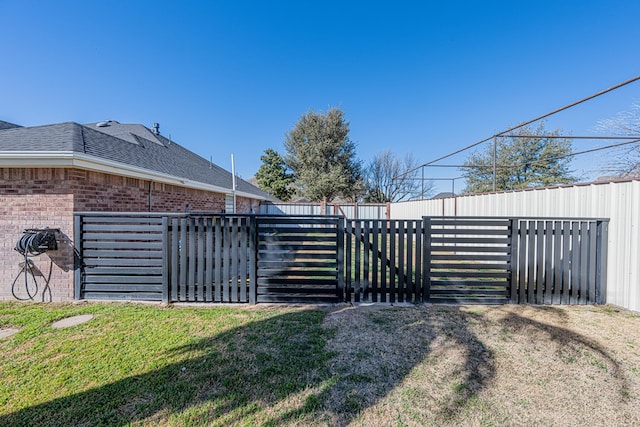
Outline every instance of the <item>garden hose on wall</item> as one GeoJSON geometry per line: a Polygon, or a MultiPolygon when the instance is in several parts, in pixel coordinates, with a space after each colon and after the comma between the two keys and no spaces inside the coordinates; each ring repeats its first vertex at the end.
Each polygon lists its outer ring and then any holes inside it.
{"type": "MultiPolygon", "coordinates": [[[[52,229],[46,228],[44,229],[26,229],[14,248],[18,252],[24,256],[24,263],[21,270],[12,283],[12,295],[19,300],[33,300],[37,294],[39,289],[38,283],[36,277],[37,268],[29,258],[37,256],[49,250],[57,250],[56,233],[60,229],[52,229]],[[24,282],[26,297],[20,297],[16,291],[16,285],[19,278],[24,273],[24,282]],[[33,279],[33,286],[29,286],[29,274],[33,279]]],[[[44,278],[45,282],[48,288],[48,278],[44,278]]],[[[44,299],[44,290],[43,292],[43,301],[44,299]]]]}

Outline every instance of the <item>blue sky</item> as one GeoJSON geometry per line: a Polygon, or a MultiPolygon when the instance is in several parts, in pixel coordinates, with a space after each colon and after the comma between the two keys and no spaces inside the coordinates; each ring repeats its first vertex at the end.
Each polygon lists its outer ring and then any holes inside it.
{"type": "MultiPolygon", "coordinates": [[[[66,1],[0,0],[0,37],[2,41],[0,119],[28,126],[70,121],[87,123],[111,119],[125,123],[160,124],[161,132],[200,155],[230,170],[230,154],[235,153],[237,172],[244,178],[251,178],[261,164],[259,158],[267,147],[283,153],[284,136],[307,110],[344,109],[359,158],[366,161],[387,148],[401,156],[409,152],[421,162],[430,161],[527,120],[639,75],[640,1],[489,1],[196,1],[66,1]]],[[[597,121],[608,118],[640,99],[640,81],[548,119],[547,129],[560,127],[574,135],[592,135],[597,121]]],[[[601,154],[578,158],[572,167],[586,178],[597,176],[601,154]]],[[[460,174],[454,170],[429,169],[425,176],[451,178],[460,174]]],[[[601,143],[575,142],[576,151],[601,143]]],[[[446,161],[461,164],[468,152],[446,161]]],[[[451,183],[438,181],[438,189],[448,190],[451,183]]]]}

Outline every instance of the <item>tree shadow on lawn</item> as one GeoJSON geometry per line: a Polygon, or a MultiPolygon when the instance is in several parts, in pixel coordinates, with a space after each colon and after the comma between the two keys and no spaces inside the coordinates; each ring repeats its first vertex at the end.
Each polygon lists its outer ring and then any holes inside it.
{"type": "MultiPolygon", "coordinates": [[[[81,392],[52,400],[0,416],[0,425],[24,426],[71,425],[100,425],[121,426],[130,424],[219,425],[244,424],[277,425],[291,423],[345,425],[396,387],[415,365],[421,362],[430,351],[430,344],[441,332],[460,336],[462,324],[447,325],[447,318],[434,323],[424,310],[410,308],[362,312],[355,316],[345,316],[342,322],[333,322],[335,315],[320,310],[288,312],[253,322],[172,350],[171,356],[183,355],[185,359],[150,372],[125,378],[81,392]],[[337,351],[330,345],[334,339],[351,339],[351,343],[337,351]],[[365,390],[365,395],[359,395],[356,389],[365,390]]],[[[478,391],[494,375],[491,354],[469,330],[462,330],[461,344],[468,347],[468,360],[460,369],[463,374],[463,388],[478,391]]],[[[469,316],[455,309],[459,316],[469,316]]]]}
{"type": "MultiPolygon", "coordinates": [[[[429,306],[401,308],[324,310],[290,311],[252,322],[171,350],[167,357],[182,356],[183,360],[146,373],[125,378],[68,396],[55,399],[0,416],[0,425],[24,426],[164,424],[177,425],[265,425],[300,424],[347,425],[399,387],[418,365],[447,359],[452,353],[458,356],[445,365],[439,388],[430,390],[438,399],[430,419],[453,422],[463,408],[493,381],[496,368],[495,356],[475,332],[494,322],[484,315],[483,309],[429,306]]],[[[616,367],[616,363],[602,347],[582,336],[561,328],[541,323],[512,313],[497,322],[527,334],[532,329],[566,345],[582,345],[591,348],[616,367]]],[[[408,405],[433,404],[433,395],[406,396],[408,405]]]]}
{"type": "MultiPolygon", "coordinates": [[[[619,362],[607,349],[594,340],[568,328],[539,321],[514,312],[510,312],[498,321],[504,328],[508,328],[510,332],[529,337],[530,341],[545,342],[553,344],[557,347],[556,356],[570,362],[577,357],[581,357],[585,354],[592,356],[590,363],[600,367],[607,372],[607,377],[611,379],[618,395],[620,401],[628,401],[630,385],[624,369],[619,362]]],[[[535,307],[537,313],[543,312],[547,320],[562,324],[568,322],[568,315],[564,309],[549,306],[535,307]]]]}

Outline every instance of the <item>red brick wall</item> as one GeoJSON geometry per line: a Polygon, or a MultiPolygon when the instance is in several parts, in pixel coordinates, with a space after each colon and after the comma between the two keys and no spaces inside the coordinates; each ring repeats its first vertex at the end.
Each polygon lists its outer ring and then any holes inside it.
{"type": "MultiPolygon", "coordinates": [[[[36,280],[40,287],[36,300],[41,302],[43,287],[51,269],[50,288],[51,293],[45,293],[45,300],[60,301],[73,299],[73,252],[70,245],[73,238],[73,196],[69,194],[0,194],[0,299],[13,299],[11,291],[12,284],[20,272],[24,257],[13,249],[26,228],[60,228],[61,234],[57,237],[59,250],[31,258],[37,268],[45,277],[36,276],[36,280]]],[[[20,295],[25,296],[24,276],[20,275],[16,282],[16,289],[20,295]]],[[[33,279],[29,276],[29,283],[33,284],[33,279]]]]}
{"type": "MultiPolygon", "coordinates": [[[[58,238],[59,251],[48,252],[32,259],[37,269],[47,276],[51,265],[50,293],[45,294],[45,301],[67,301],[73,298],[73,212],[84,211],[155,212],[184,212],[188,203],[190,211],[222,212],[225,204],[225,195],[221,194],[132,178],[84,170],[64,168],[0,168],[0,299],[13,299],[11,292],[12,283],[20,271],[20,265],[25,259],[13,249],[26,228],[60,228],[61,232],[58,238]]],[[[238,212],[258,212],[259,201],[238,197],[238,212]]],[[[17,279],[18,290],[24,291],[24,276],[17,279]]],[[[42,288],[35,300],[41,301],[42,288]]],[[[44,282],[44,278],[36,277],[39,284],[44,282]]]]}

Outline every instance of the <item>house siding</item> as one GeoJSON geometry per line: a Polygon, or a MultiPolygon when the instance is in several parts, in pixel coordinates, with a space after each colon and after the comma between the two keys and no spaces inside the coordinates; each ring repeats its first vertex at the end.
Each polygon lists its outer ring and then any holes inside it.
{"type": "MultiPolygon", "coordinates": [[[[187,208],[192,211],[222,212],[225,205],[225,194],[183,187],[141,179],[72,168],[0,168],[0,299],[13,299],[12,284],[20,272],[24,259],[14,248],[26,228],[59,228],[58,251],[48,252],[31,259],[45,277],[37,277],[40,289],[35,300],[41,302],[42,288],[51,266],[49,285],[51,293],[45,293],[45,301],[68,301],[73,299],[73,268],[74,264],[73,239],[73,213],[81,211],[154,212],[184,212],[187,208]]],[[[257,212],[260,201],[242,197],[237,197],[238,213],[257,212]]],[[[16,283],[18,289],[24,290],[24,277],[19,277],[16,283]]]]}

